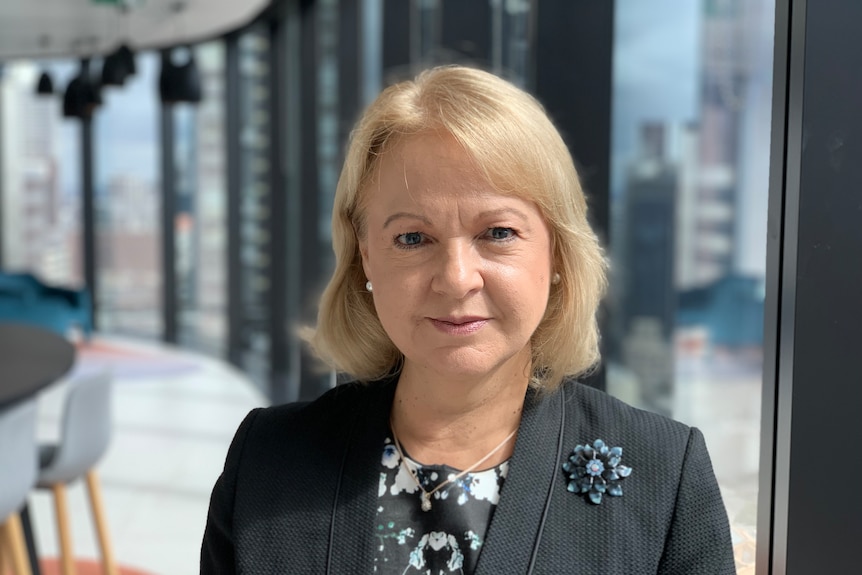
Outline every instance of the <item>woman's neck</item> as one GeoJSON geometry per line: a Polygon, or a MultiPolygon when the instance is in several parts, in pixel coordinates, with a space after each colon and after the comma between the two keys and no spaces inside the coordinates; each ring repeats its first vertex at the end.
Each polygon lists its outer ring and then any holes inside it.
{"type": "MultiPolygon", "coordinates": [[[[529,384],[529,370],[527,366],[514,372],[496,373],[479,379],[455,381],[416,367],[407,362],[400,376],[393,403],[391,421],[402,447],[414,460],[426,464],[444,464],[459,469],[466,469],[486,455],[519,425],[526,391],[529,384]]],[[[509,458],[514,448],[514,438],[482,465],[483,469],[492,467],[509,458]]]]}

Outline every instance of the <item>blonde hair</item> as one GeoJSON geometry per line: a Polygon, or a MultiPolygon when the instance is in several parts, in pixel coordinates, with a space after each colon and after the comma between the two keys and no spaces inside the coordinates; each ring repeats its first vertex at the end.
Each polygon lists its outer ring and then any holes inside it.
{"type": "Polygon", "coordinates": [[[526,92],[488,72],[461,66],[444,66],[425,71],[413,80],[398,83],[385,89],[364,113],[353,130],[334,200],[332,219],[332,239],[336,262],[334,272],[321,298],[316,329],[305,332],[314,353],[332,367],[364,381],[377,379],[399,370],[404,357],[388,337],[377,316],[371,295],[366,290],[358,240],[366,234],[363,192],[374,177],[381,158],[403,137],[432,131],[450,133],[472,157],[496,190],[536,203],[552,232],[554,269],[562,280],[551,287],[546,314],[532,337],[533,386],[550,390],[558,387],[564,377],[584,375],[599,361],[599,336],[596,313],[606,287],[606,262],[597,238],[587,220],[587,205],[570,152],[540,104],[526,92]]]}

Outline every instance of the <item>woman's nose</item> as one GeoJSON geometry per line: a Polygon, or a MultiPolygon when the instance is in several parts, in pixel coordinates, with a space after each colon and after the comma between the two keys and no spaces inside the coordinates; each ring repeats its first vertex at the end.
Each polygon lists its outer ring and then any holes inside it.
{"type": "Polygon", "coordinates": [[[455,299],[462,299],[477,290],[483,287],[484,281],[481,271],[481,258],[471,243],[458,241],[446,246],[441,246],[435,266],[431,287],[436,292],[447,295],[455,299]]]}

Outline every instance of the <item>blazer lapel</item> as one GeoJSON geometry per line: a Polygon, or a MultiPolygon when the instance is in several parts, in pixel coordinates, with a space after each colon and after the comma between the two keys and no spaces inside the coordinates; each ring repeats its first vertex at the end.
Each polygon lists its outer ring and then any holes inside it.
{"type": "Polygon", "coordinates": [[[376,386],[368,395],[367,401],[363,404],[353,406],[355,420],[345,441],[346,445],[336,506],[333,513],[333,536],[329,556],[327,573],[334,575],[346,573],[372,573],[374,563],[374,529],[378,504],[379,467],[381,462],[383,443],[389,428],[389,417],[397,378],[368,385],[376,386]]]}
{"type": "Polygon", "coordinates": [[[498,504],[491,521],[474,575],[495,575],[501,573],[529,573],[533,553],[538,544],[544,523],[543,516],[550,497],[560,466],[559,444],[561,437],[563,390],[546,396],[530,390],[527,396],[514,452],[510,461],[509,470],[498,504]]]}

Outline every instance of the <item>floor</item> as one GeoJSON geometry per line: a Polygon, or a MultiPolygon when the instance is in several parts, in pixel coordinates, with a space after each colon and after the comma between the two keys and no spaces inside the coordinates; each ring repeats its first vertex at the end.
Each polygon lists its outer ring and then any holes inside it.
{"type": "MultiPolygon", "coordinates": [[[[77,363],[68,377],[49,388],[39,401],[39,439],[49,441],[58,438],[65,386],[68,379],[92,370],[110,369],[114,375],[114,431],[111,446],[98,467],[116,559],[123,567],[151,575],[185,575],[198,572],[198,558],[211,489],[218,476],[235,429],[250,409],[265,404],[265,399],[241,373],[224,364],[192,353],[127,340],[97,338],[79,350],[77,363]]],[[[99,557],[83,482],[72,483],[68,494],[75,552],[82,559],[99,557]]],[[[40,556],[55,557],[58,548],[52,499],[47,492],[34,492],[29,504],[40,556]]],[[[45,574],[51,571],[49,558],[45,574]]]]}

